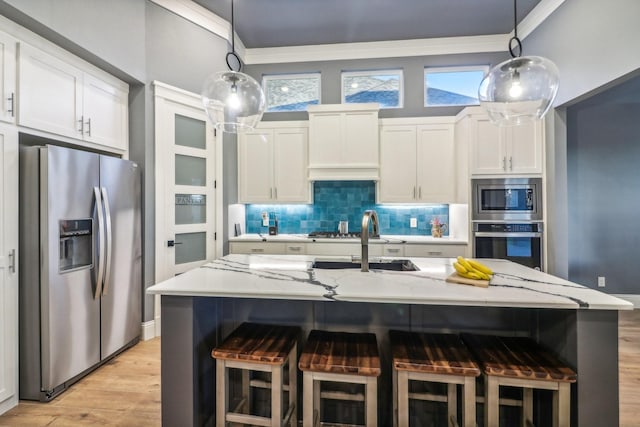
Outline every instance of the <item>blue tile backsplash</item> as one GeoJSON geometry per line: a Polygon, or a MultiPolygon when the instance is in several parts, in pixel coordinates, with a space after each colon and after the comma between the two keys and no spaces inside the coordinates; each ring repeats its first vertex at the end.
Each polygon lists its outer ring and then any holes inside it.
{"type": "Polygon", "coordinates": [[[314,205],[246,205],[246,233],[268,233],[268,227],[262,227],[262,212],[276,213],[280,234],[307,234],[313,231],[337,231],[339,221],[349,221],[349,232],[360,231],[363,212],[368,209],[375,209],[379,217],[381,234],[406,235],[431,235],[431,220],[437,217],[440,222],[448,225],[449,205],[380,205],[375,203],[375,181],[316,181],[314,185],[314,205]],[[417,218],[417,228],[410,228],[410,218],[417,218]]]}

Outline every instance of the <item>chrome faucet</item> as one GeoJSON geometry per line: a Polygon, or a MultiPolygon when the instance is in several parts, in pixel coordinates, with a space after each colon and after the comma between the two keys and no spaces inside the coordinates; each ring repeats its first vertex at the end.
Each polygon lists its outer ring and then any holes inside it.
{"type": "Polygon", "coordinates": [[[369,225],[370,219],[373,224],[373,232],[371,236],[373,238],[379,237],[379,223],[377,213],[373,210],[366,210],[363,215],[362,221],[361,234],[361,272],[368,272],[369,270],[368,244],[369,238],[369,225]]]}

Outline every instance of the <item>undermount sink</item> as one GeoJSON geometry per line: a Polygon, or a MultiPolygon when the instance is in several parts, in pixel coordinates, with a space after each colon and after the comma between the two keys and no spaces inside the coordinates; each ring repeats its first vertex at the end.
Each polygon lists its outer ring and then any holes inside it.
{"type": "MultiPolygon", "coordinates": [[[[418,269],[410,260],[378,260],[380,261],[369,262],[369,270],[375,270],[402,271],[418,271],[418,269]]],[[[335,261],[319,260],[312,263],[312,268],[319,269],[360,269],[362,264],[358,261],[335,261]]]]}

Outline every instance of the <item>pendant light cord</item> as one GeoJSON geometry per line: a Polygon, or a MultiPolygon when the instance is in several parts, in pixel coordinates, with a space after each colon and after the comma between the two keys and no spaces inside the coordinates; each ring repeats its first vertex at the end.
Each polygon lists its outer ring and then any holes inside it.
{"type": "Polygon", "coordinates": [[[514,35],[509,41],[509,51],[512,58],[519,57],[522,55],[522,45],[521,41],[518,37],[517,30],[517,0],[514,0],[514,9],[513,7],[514,15],[514,35]],[[517,46],[517,54],[513,52],[517,46]],[[515,40],[515,46],[513,45],[515,40]]]}
{"type": "Polygon", "coordinates": [[[242,62],[238,56],[235,51],[235,41],[234,18],[234,0],[231,0],[231,48],[232,46],[231,52],[228,52],[225,59],[229,70],[239,72],[241,71],[243,66],[242,62]],[[238,69],[235,71],[230,62],[230,57],[232,56],[235,58],[238,64],[238,69]]]}

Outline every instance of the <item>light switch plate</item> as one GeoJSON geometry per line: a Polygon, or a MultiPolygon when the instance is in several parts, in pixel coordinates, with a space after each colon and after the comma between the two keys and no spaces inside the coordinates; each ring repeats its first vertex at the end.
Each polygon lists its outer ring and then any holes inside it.
{"type": "Polygon", "coordinates": [[[598,287],[605,287],[606,285],[606,281],[604,276],[599,276],[598,279],[598,287]]]}
{"type": "Polygon", "coordinates": [[[417,228],[417,218],[410,218],[410,228],[417,228]]]}
{"type": "Polygon", "coordinates": [[[262,226],[266,226],[265,227],[269,226],[269,217],[268,212],[262,212],[262,226]]]}

